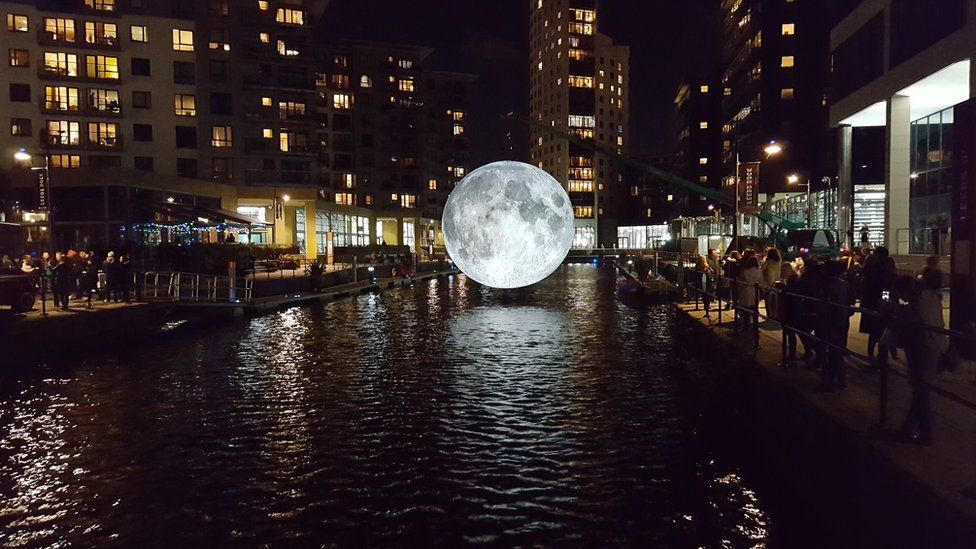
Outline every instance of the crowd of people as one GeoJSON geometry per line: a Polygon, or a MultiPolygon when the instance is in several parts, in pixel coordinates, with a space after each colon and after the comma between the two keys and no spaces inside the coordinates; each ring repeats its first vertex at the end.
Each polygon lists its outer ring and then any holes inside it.
{"type": "Polygon", "coordinates": [[[737,308],[742,327],[749,331],[759,319],[760,305],[764,301],[766,317],[781,323],[786,350],[785,366],[801,361],[820,370],[819,391],[834,391],[847,386],[844,363],[851,318],[860,307],[861,312],[858,330],[867,335],[868,371],[876,371],[887,366],[889,358],[904,352],[909,378],[913,388],[911,407],[899,434],[903,439],[923,444],[932,444],[930,415],[929,384],[940,369],[951,369],[956,355],[947,335],[939,331],[945,328],[942,297],[943,273],[939,270],[937,257],[929,258],[926,267],[917,277],[899,276],[887,248],[866,246],[838,259],[823,261],[808,255],[789,261],[777,249],[733,251],[723,258],[716,249],[698,259],[694,275],[707,316],[715,297],[725,300],[727,309],[737,308]],[[803,355],[796,355],[800,345],[803,355]]]}
{"type": "Polygon", "coordinates": [[[25,254],[19,261],[15,261],[7,255],[0,256],[0,269],[10,271],[16,270],[36,277],[36,283],[39,297],[44,300],[50,295],[56,308],[65,311],[70,309],[72,299],[83,301],[83,305],[90,308],[93,299],[105,302],[129,302],[131,298],[132,282],[132,263],[127,255],[116,256],[115,252],[109,250],[103,259],[91,251],[79,251],[69,250],[64,252],[55,252],[53,259],[49,252],[25,254]]]}

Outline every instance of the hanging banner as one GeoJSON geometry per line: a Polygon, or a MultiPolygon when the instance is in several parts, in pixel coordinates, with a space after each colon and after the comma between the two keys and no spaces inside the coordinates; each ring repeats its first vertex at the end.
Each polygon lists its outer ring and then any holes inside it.
{"type": "Polygon", "coordinates": [[[326,263],[330,265],[334,264],[334,234],[331,230],[326,233],[326,263]]]}
{"type": "Polygon", "coordinates": [[[758,191],[760,162],[749,162],[739,164],[738,183],[738,208],[740,213],[751,215],[755,214],[759,212],[758,201],[758,191]]]}
{"type": "Polygon", "coordinates": [[[37,210],[46,212],[50,209],[49,198],[49,185],[48,172],[43,168],[34,168],[33,170],[36,176],[38,199],[37,210]]]}

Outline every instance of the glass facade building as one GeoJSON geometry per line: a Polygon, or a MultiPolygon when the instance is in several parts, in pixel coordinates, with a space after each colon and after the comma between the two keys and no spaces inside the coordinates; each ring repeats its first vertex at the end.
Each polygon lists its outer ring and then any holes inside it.
{"type": "Polygon", "coordinates": [[[951,205],[952,175],[953,107],[911,122],[911,172],[908,235],[899,235],[899,241],[908,241],[910,254],[948,254],[951,205]]]}

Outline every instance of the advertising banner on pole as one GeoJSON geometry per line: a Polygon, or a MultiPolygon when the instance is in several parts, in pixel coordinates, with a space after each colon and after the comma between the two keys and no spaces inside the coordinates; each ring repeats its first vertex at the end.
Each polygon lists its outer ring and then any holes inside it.
{"type": "Polygon", "coordinates": [[[50,207],[49,200],[49,183],[47,170],[40,168],[34,168],[37,184],[37,193],[38,199],[37,210],[42,211],[48,211],[50,207]]]}
{"type": "Polygon", "coordinates": [[[758,204],[758,191],[760,162],[748,162],[739,164],[738,185],[738,204],[739,212],[743,214],[752,215],[758,213],[759,209],[758,204]]]}

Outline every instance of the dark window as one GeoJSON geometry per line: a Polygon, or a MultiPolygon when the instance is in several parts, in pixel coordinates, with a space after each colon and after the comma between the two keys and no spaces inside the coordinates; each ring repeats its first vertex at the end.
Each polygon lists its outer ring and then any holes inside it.
{"type": "Polygon", "coordinates": [[[224,181],[233,179],[233,159],[227,158],[213,158],[212,177],[213,179],[219,181],[224,181]]]}
{"type": "Polygon", "coordinates": [[[151,108],[151,92],[145,91],[132,91],[132,102],[134,108],[151,108]]]}
{"type": "Polygon", "coordinates": [[[229,15],[229,0],[209,0],[209,11],[210,15],[215,16],[221,17],[229,15]]]}
{"type": "Polygon", "coordinates": [[[30,55],[29,50],[17,49],[9,49],[9,65],[13,67],[29,67],[30,55]]]}
{"type": "Polygon", "coordinates": [[[195,64],[193,63],[176,61],[174,64],[174,83],[181,84],[191,84],[195,83],[195,64]]]}
{"type": "Polygon", "coordinates": [[[232,115],[232,95],[225,93],[211,93],[211,113],[217,115],[232,115]]]}
{"type": "Polygon", "coordinates": [[[142,58],[131,58],[131,74],[135,76],[151,76],[150,61],[151,60],[142,58]]]}
{"type": "Polygon", "coordinates": [[[934,4],[939,6],[935,10],[932,3],[915,0],[894,0],[891,4],[891,41],[890,68],[898,65],[951,34],[965,25],[967,0],[940,0],[934,4]]]}
{"type": "Polygon", "coordinates": [[[883,71],[883,53],[884,25],[883,14],[878,14],[844,42],[833,52],[834,62],[834,100],[840,99],[844,97],[882,75],[883,71]]]}
{"type": "Polygon", "coordinates": [[[374,147],[374,136],[371,134],[361,134],[361,145],[364,147],[374,147]]]}
{"type": "Polygon", "coordinates": [[[178,126],[176,128],[176,148],[197,148],[197,131],[196,127],[178,126]]]}
{"type": "Polygon", "coordinates": [[[102,168],[121,167],[121,156],[113,156],[91,155],[88,159],[88,163],[89,167],[102,168]]]}
{"type": "Polygon", "coordinates": [[[128,5],[129,8],[144,9],[148,6],[146,6],[148,0],[129,0],[128,5]]]}
{"type": "Polygon", "coordinates": [[[133,137],[135,141],[142,141],[149,142],[153,140],[153,127],[149,124],[133,124],[133,137]]]}
{"type": "Polygon", "coordinates": [[[11,102],[31,102],[30,91],[30,84],[10,84],[9,89],[11,102]]]}
{"type": "Polygon", "coordinates": [[[134,158],[134,165],[135,169],[145,171],[154,171],[153,158],[151,157],[138,156],[134,158]]]}
{"type": "Polygon", "coordinates": [[[226,82],[230,80],[230,64],[228,61],[220,60],[212,60],[210,63],[210,77],[212,81],[219,82],[226,82]]]}
{"type": "Polygon", "coordinates": [[[274,170],[276,169],[275,160],[273,159],[263,159],[262,164],[262,168],[265,170],[274,170]]]}
{"type": "Polygon", "coordinates": [[[187,158],[177,158],[177,175],[184,177],[197,177],[198,171],[198,163],[197,159],[187,158]]]}
{"type": "Polygon", "coordinates": [[[11,118],[11,135],[16,136],[31,136],[32,132],[32,128],[31,119],[19,118],[11,118]]]}

